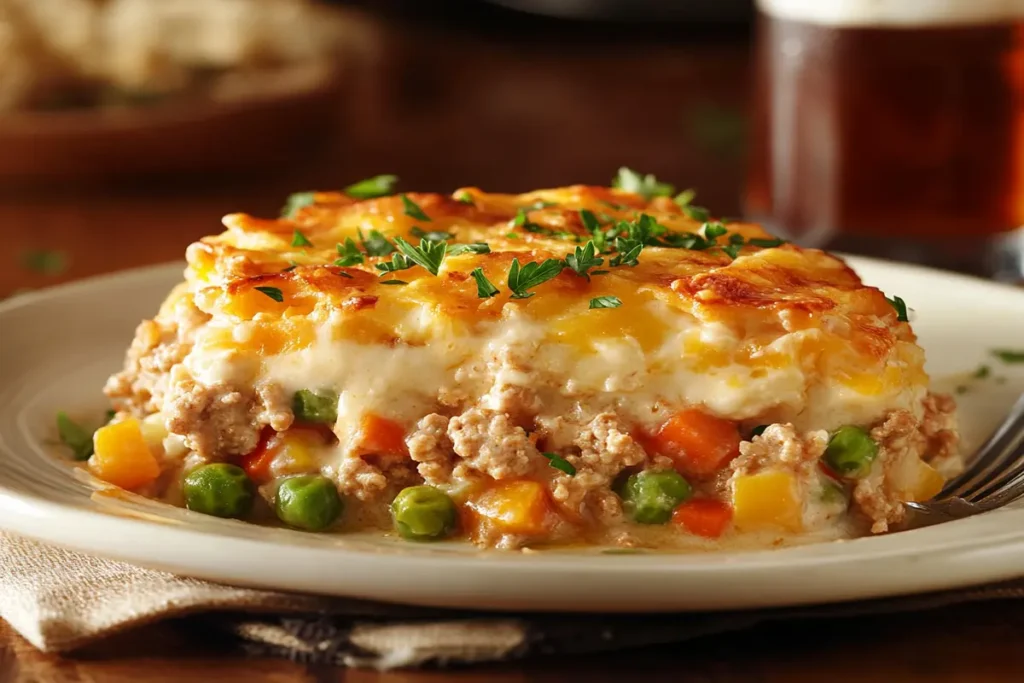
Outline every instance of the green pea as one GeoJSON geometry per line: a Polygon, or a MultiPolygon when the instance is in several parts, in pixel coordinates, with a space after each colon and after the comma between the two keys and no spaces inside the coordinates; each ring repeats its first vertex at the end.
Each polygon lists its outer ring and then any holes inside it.
{"type": "Polygon", "coordinates": [[[637,522],[645,524],[663,524],[670,520],[674,508],[692,495],[691,487],[684,477],[674,470],[646,470],[628,477],[623,493],[625,511],[637,522]]]}
{"type": "Polygon", "coordinates": [[[283,479],[278,488],[275,509],[278,518],[287,525],[309,531],[321,531],[333,524],[343,513],[344,503],[334,483],[326,477],[319,475],[303,475],[283,479]]]}
{"type": "Polygon", "coordinates": [[[848,504],[848,495],[844,487],[838,482],[831,480],[827,480],[822,483],[819,495],[821,501],[828,505],[841,505],[845,508],[848,504]]]}
{"type": "Polygon", "coordinates": [[[396,496],[391,506],[394,523],[400,535],[409,540],[434,540],[446,536],[454,529],[457,519],[457,508],[452,499],[443,492],[431,486],[422,485],[405,488],[396,496]]]}
{"type": "Polygon", "coordinates": [[[762,435],[770,425],[764,424],[753,427],[751,431],[751,439],[756,436],[762,435]]]}
{"type": "Polygon", "coordinates": [[[823,457],[828,465],[837,473],[847,478],[860,478],[866,476],[870,470],[871,465],[877,456],[878,446],[865,429],[855,426],[843,426],[832,435],[823,457]]]}
{"type": "Polygon", "coordinates": [[[194,469],[183,479],[183,491],[186,507],[191,510],[214,516],[228,518],[240,518],[246,515],[253,505],[255,494],[255,486],[243,470],[238,466],[225,463],[214,463],[200,466],[194,469]]]}
{"type": "Polygon", "coordinates": [[[297,419],[309,422],[316,422],[334,424],[337,420],[338,394],[331,391],[314,392],[303,388],[294,394],[292,404],[293,413],[297,419]]]}

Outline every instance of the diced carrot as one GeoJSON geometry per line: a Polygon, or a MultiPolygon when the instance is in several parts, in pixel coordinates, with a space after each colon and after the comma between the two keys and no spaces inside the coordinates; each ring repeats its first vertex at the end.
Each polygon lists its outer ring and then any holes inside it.
{"type": "Polygon", "coordinates": [[[697,477],[709,476],[715,473],[738,455],[741,438],[737,425],[731,421],[719,418],[697,410],[684,410],[672,416],[648,441],[656,452],[672,458],[682,473],[697,477]]]}
{"type": "Polygon", "coordinates": [[[276,453],[274,449],[270,447],[272,437],[277,433],[269,427],[265,427],[262,432],[258,444],[255,449],[241,458],[239,464],[254,481],[262,482],[269,478],[269,467],[276,453]]]}
{"type": "Polygon", "coordinates": [[[160,465],[148,446],[143,435],[139,421],[133,417],[122,421],[109,424],[98,429],[94,435],[94,453],[88,461],[89,470],[98,478],[125,489],[134,489],[154,481],[160,474],[160,465]]]}
{"type": "Polygon", "coordinates": [[[389,456],[408,457],[408,451],[404,440],[405,436],[405,430],[399,423],[372,413],[367,413],[361,418],[358,436],[356,441],[358,454],[371,454],[383,456],[389,456]]]}
{"type": "Polygon", "coordinates": [[[499,482],[495,487],[486,490],[469,501],[469,506],[489,525],[502,533],[536,535],[544,533],[548,526],[551,508],[546,488],[538,482],[526,480],[499,482]]]}
{"type": "Polygon", "coordinates": [[[731,522],[732,516],[732,508],[727,504],[719,500],[694,498],[681,504],[675,509],[672,519],[673,523],[696,535],[708,538],[717,538],[722,535],[731,522]]]}

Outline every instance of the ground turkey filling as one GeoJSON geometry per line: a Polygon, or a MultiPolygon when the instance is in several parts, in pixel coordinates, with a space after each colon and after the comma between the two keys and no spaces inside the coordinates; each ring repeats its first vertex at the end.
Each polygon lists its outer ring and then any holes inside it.
{"type": "MultiPolygon", "coordinates": [[[[621,473],[673,466],[671,458],[647,453],[630,429],[612,412],[550,416],[520,409],[529,402],[514,400],[520,411],[491,410],[474,405],[425,414],[404,438],[409,458],[381,458],[336,446],[332,464],[324,464],[320,470],[333,479],[342,493],[366,503],[387,505],[400,487],[423,482],[453,493],[508,480],[533,480],[544,484],[558,521],[546,529],[546,541],[579,538],[579,528],[624,529],[623,508],[612,486],[621,473]],[[551,467],[544,450],[554,450],[576,470],[572,476],[551,467]]],[[[125,369],[109,379],[105,391],[120,411],[142,417],[161,412],[169,432],[180,438],[185,456],[164,466],[187,469],[201,463],[235,459],[252,451],[267,428],[283,433],[293,425],[290,396],[273,384],[234,386],[228,383],[207,386],[195,381],[181,362],[191,349],[194,331],[209,320],[187,297],[180,299],[166,319],[142,323],[128,352],[125,369]]],[[[922,456],[945,475],[958,466],[954,403],[949,397],[929,393],[923,402],[921,418],[899,409],[869,429],[879,448],[869,474],[853,483],[848,507],[878,534],[904,518],[903,493],[894,488],[892,473],[922,456]]],[[[802,496],[810,496],[823,482],[820,463],[830,437],[826,431],[797,432],[791,424],[774,424],[739,445],[739,454],[718,475],[691,480],[699,495],[728,499],[731,483],[737,477],[769,470],[792,473],[802,496]]],[[[538,539],[481,528],[473,540],[490,546],[517,547],[538,539]]],[[[838,510],[804,507],[804,525],[808,530],[828,523],[847,508],[846,503],[838,510]]],[[[634,540],[627,530],[601,540],[629,544],[634,540]]]]}

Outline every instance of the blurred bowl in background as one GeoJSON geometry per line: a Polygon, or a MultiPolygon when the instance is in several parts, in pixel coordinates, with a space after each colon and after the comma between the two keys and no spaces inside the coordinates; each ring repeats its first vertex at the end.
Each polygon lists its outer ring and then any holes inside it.
{"type": "Polygon", "coordinates": [[[613,21],[739,21],[748,19],[752,14],[752,0],[485,0],[491,3],[524,12],[562,18],[613,21]]]}
{"type": "Polygon", "coordinates": [[[339,128],[346,77],[345,68],[331,61],[281,68],[258,79],[228,79],[209,97],[201,99],[174,99],[138,106],[5,113],[0,119],[0,183],[7,186],[77,180],[91,183],[142,175],[194,173],[267,173],[277,166],[323,147],[328,137],[339,128]]]}

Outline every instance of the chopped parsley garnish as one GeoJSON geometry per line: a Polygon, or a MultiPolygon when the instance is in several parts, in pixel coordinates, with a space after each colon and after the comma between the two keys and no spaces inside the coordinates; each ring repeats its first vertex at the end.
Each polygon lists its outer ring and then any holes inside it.
{"type": "Polygon", "coordinates": [[[58,412],[56,418],[58,433],[61,442],[72,450],[73,458],[78,461],[87,460],[94,452],[93,440],[93,433],[75,422],[64,412],[58,412]]]}
{"type": "Polygon", "coordinates": [[[443,241],[434,241],[427,239],[421,239],[418,248],[400,237],[396,237],[395,243],[399,249],[411,262],[421,266],[433,275],[437,276],[441,265],[447,253],[447,243],[443,241]]]}
{"type": "Polygon", "coordinates": [[[528,290],[556,277],[564,267],[564,262],[557,259],[548,259],[541,263],[531,262],[521,266],[519,260],[514,258],[508,276],[508,287],[513,292],[512,299],[525,299],[531,297],[535,294],[528,290]]]}
{"type": "Polygon", "coordinates": [[[604,263],[604,259],[595,255],[595,244],[592,239],[583,247],[577,246],[574,253],[567,255],[564,263],[578,275],[585,278],[589,281],[590,277],[589,270],[598,267],[604,263]]]}
{"type": "Polygon", "coordinates": [[[395,185],[398,180],[397,176],[388,174],[374,176],[355,183],[347,187],[343,190],[345,194],[353,198],[360,199],[367,199],[374,198],[391,194],[395,185]]]}
{"type": "Polygon", "coordinates": [[[599,203],[607,207],[617,211],[621,211],[629,208],[628,206],[613,202],[605,200],[599,200],[599,203]]]}
{"type": "Polygon", "coordinates": [[[407,195],[403,194],[400,197],[403,204],[405,215],[409,216],[418,220],[431,222],[431,218],[423,211],[421,207],[412,200],[407,195]]]}
{"type": "Polygon", "coordinates": [[[342,277],[344,277],[348,279],[354,279],[352,275],[346,272],[342,271],[338,271],[336,274],[342,277]]]}
{"type": "Polygon", "coordinates": [[[365,238],[360,228],[358,235],[363,248],[369,256],[386,256],[394,252],[395,248],[387,238],[383,234],[376,230],[371,230],[368,237],[365,238]]]}
{"type": "Polygon", "coordinates": [[[903,322],[909,322],[907,307],[904,301],[899,296],[895,296],[891,299],[885,298],[896,311],[898,321],[903,322]]]}
{"type": "Polygon", "coordinates": [[[474,198],[470,193],[466,191],[462,191],[455,196],[455,198],[458,202],[466,204],[474,204],[474,198]]]}
{"type": "Polygon", "coordinates": [[[559,203],[542,200],[538,200],[531,205],[531,208],[535,210],[541,210],[549,208],[558,206],[559,203]]]}
{"type": "Polygon", "coordinates": [[[300,230],[296,229],[293,234],[291,246],[296,247],[310,247],[314,246],[313,244],[300,230]]]}
{"type": "Polygon", "coordinates": [[[414,236],[423,239],[435,241],[439,241],[452,239],[454,235],[450,233],[442,231],[432,231],[428,232],[423,230],[417,226],[411,228],[410,233],[414,236]]]}
{"type": "Polygon", "coordinates": [[[448,256],[457,256],[467,253],[482,254],[486,254],[490,253],[490,246],[486,243],[467,243],[463,244],[453,244],[448,246],[448,256]]]}
{"type": "Polygon", "coordinates": [[[488,279],[481,268],[477,267],[470,273],[476,283],[479,298],[489,298],[497,295],[500,291],[488,279]]]}
{"type": "Polygon", "coordinates": [[[510,233],[506,233],[505,237],[509,239],[519,239],[520,235],[518,233],[512,232],[508,232],[510,233]]]}
{"type": "Polygon", "coordinates": [[[299,210],[307,206],[315,204],[315,192],[309,191],[290,194],[287,198],[284,206],[281,211],[281,218],[293,218],[299,210]]]}
{"type": "Polygon", "coordinates": [[[543,452],[542,455],[549,460],[550,466],[570,476],[576,475],[576,468],[566,460],[557,454],[548,452],[543,452]]]}
{"type": "Polygon", "coordinates": [[[712,222],[710,223],[705,223],[702,227],[703,236],[713,245],[717,238],[728,233],[728,229],[723,224],[716,222],[712,222]]]}
{"type": "Polygon", "coordinates": [[[993,349],[991,352],[993,356],[997,357],[1003,362],[1009,364],[1024,363],[1024,350],[1006,349],[993,349]]]}
{"type": "Polygon", "coordinates": [[[987,378],[991,373],[991,368],[987,365],[980,365],[975,371],[972,375],[972,378],[979,379],[983,379],[987,378]]]}
{"type": "Polygon", "coordinates": [[[612,187],[637,194],[648,200],[658,196],[670,196],[674,191],[674,186],[670,184],[661,182],[652,174],[643,175],[626,167],[621,167],[616,177],[612,182],[612,187]]]}
{"type": "Polygon", "coordinates": [[[406,285],[409,283],[402,280],[394,279],[389,280],[381,281],[380,284],[385,285],[406,285]]]}
{"type": "Polygon", "coordinates": [[[355,242],[350,237],[345,239],[345,243],[339,243],[335,246],[340,257],[334,262],[334,266],[347,267],[364,263],[365,259],[355,242]]]}
{"type": "Polygon", "coordinates": [[[584,228],[589,232],[594,233],[600,230],[601,225],[600,222],[593,212],[586,209],[581,209],[578,213],[584,228]]]}
{"type": "Polygon", "coordinates": [[[592,298],[589,303],[589,309],[616,308],[622,305],[621,301],[618,297],[612,296],[599,296],[601,297],[592,298]]]}
{"type": "Polygon", "coordinates": [[[254,289],[260,292],[277,302],[283,302],[284,299],[282,291],[278,288],[266,286],[259,286],[254,289]]]}
{"type": "Polygon", "coordinates": [[[29,250],[23,253],[21,260],[25,268],[31,271],[47,275],[57,275],[63,272],[67,267],[67,255],[63,252],[54,250],[42,249],[36,250],[29,250]]]}
{"type": "Polygon", "coordinates": [[[292,260],[289,261],[290,265],[286,268],[281,271],[281,272],[285,273],[290,272],[296,269],[299,265],[299,264],[292,260]]]}

